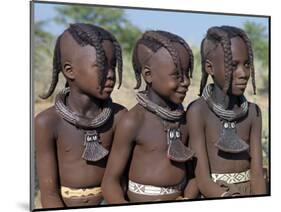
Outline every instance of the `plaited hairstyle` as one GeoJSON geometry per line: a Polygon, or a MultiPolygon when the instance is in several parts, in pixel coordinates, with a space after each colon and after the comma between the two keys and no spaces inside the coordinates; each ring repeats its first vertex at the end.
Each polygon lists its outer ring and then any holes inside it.
{"type": "Polygon", "coordinates": [[[186,76],[192,77],[193,65],[193,54],[191,49],[187,43],[180,37],[174,34],[164,31],[156,30],[158,31],[146,31],[142,36],[137,42],[133,51],[133,56],[132,61],[135,74],[135,76],[137,83],[134,89],[138,89],[141,85],[141,76],[142,66],[141,61],[140,63],[137,51],[138,53],[138,48],[140,44],[144,45],[155,53],[162,47],[166,49],[169,53],[170,54],[178,72],[180,75],[182,80],[185,73],[188,75],[186,76]],[[190,58],[189,67],[185,70],[183,70],[178,53],[174,47],[173,42],[176,42],[182,45],[186,50],[190,58]]]}
{"type": "MultiPolygon", "coordinates": [[[[60,40],[63,34],[68,31],[77,43],[81,46],[92,45],[96,50],[96,57],[97,65],[100,70],[98,74],[100,87],[103,88],[105,83],[108,70],[106,68],[107,59],[105,53],[102,43],[104,40],[108,40],[112,42],[114,46],[114,52],[116,57],[118,70],[118,76],[119,82],[118,89],[122,83],[122,51],[120,45],[116,39],[112,34],[100,27],[89,24],[77,23],[75,24],[70,24],[69,28],[57,38],[54,51],[53,62],[52,82],[47,93],[39,96],[43,99],[47,99],[50,95],[51,96],[55,89],[59,78],[59,74],[62,70],[61,58],[60,45],[60,40]]],[[[66,87],[69,85],[66,83],[66,87]]]]}
{"type": "Polygon", "coordinates": [[[224,60],[225,78],[225,82],[223,90],[225,94],[226,94],[231,85],[233,69],[232,64],[231,40],[231,38],[240,37],[245,43],[247,48],[250,66],[253,90],[254,94],[256,94],[255,73],[254,65],[253,60],[253,52],[251,42],[245,32],[241,29],[236,27],[228,26],[223,26],[219,27],[212,27],[208,29],[206,37],[202,40],[201,45],[201,62],[202,74],[200,86],[200,90],[199,95],[201,96],[204,88],[207,82],[208,74],[205,69],[205,64],[206,60],[211,53],[221,44],[224,54],[224,60]]]}

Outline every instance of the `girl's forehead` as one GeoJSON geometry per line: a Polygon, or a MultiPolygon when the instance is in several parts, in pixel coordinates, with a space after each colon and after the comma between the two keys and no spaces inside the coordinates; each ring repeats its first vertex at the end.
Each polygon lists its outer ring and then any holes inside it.
{"type": "Polygon", "coordinates": [[[246,44],[242,38],[240,37],[233,37],[231,40],[231,49],[233,56],[238,55],[242,55],[240,54],[244,55],[248,53],[246,44]]]}
{"type": "Polygon", "coordinates": [[[190,58],[189,52],[187,50],[183,45],[177,42],[174,42],[173,45],[178,54],[180,60],[183,66],[186,67],[188,65],[190,58]]]}

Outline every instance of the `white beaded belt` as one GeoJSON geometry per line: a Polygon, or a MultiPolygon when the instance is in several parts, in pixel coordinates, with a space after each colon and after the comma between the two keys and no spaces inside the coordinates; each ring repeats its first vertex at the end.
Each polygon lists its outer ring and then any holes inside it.
{"type": "Polygon", "coordinates": [[[248,171],[237,173],[228,173],[222,174],[212,173],[211,176],[213,181],[215,182],[219,180],[225,181],[226,183],[231,184],[239,183],[249,181],[250,179],[250,170],[246,170],[248,171]]]}
{"type": "Polygon", "coordinates": [[[129,181],[129,191],[133,192],[134,193],[146,195],[159,195],[172,194],[176,193],[181,192],[186,181],[185,180],[179,184],[175,186],[161,187],[154,186],[150,185],[145,185],[134,182],[130,180],[129,181]]]}

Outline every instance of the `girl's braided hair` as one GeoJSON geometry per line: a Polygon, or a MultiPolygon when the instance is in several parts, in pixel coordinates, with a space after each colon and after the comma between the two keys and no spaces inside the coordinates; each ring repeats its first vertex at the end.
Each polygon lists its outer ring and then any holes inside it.
{"type": "MultiPolygon", "coordinates": [[[[118,88],[122,85],[122,53],[121,46],[113,35],[107,31],[100,27],[94,25],[81,23],[77,23],[75,24],[70,24],[70,27],[65,31],[68,31],[80,46],[92,45],[96,50],[96,58],[98,67],[100,71],[99,74],[99,83],[102,89],[105,83],[108,70],[106,67],[107,60],[104,49],[102,45],[102,41],[107,40],[111,41],[113,43],[114,47],[115,56],[117,61],[119,83],[118,88]]],[[[58,37],[56,41],[54,52],[53,60],[53,64],[52,81],[48,91],[46,94],[39,96],[43,99],[47,99],[50,95],[51,96],[55,89],[59,78],[59,74],[62,70],[61,58],[60,47],[60,39],[64,33],[58,37]]],[[[65,85],[68,86],[68,83],[65,85]]]]}
{"type": "Polygon", "coordinates": [[[140,44],[144,45],[155,53],[156,52],[162,47],[163,47],[168,51],[171,56],[176,68],[179,73],[181,77],[181,79],[183,79],[183,75],[186,74],[190,77],[192,77],[193,65],[193,54],[191,49],[187,43],[180,37],[174,34],[165,31],[161,31],[160,30],[156,31],[146,31],[143,35],[137,42],[134,49],[132,61],[135,74],[135,76],[137,83],[134,89],[138,89],[141,85],[141,77],[142,65],[139,59],[137,51],[140,44]],[[190,59],[189,65],[187,69],[183,71],[178,53],[174,47],[172,43],[172,42],[176,42],[179,43],[185,48],[189,55],[190,59]]]}
{"type": "Polygon", "coordinates": [[[246,34],[242,29],[236,27],[228,26],[222,26],[220,27],[211,27],[207,32],[206,37],[202,40],[200,49],[201,55],[201,62],[202,74],[200,86],[200,90],[199,95],[201,96],[204,88],[206,85],[208,77],[208,73],[205,70],[205,63],[207,58],[208,60],[208,55],[220,44],[222,47],[224,54],[225,79],[225,83],[223,89],[226,94],[231,84],[233,70],[232,65],[231,39],[231,38],[236,37],[240,37],[245,43],[247,48],[249,59],[251,73],[252,83],[254,94],[256,94],[255,72],[254,68],[253,57],[253,52],[250,40],[246,34]]]}

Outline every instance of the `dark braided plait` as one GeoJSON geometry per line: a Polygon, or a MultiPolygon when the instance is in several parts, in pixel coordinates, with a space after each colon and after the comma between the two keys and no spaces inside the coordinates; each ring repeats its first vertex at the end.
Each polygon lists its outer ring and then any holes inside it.
{"type": "Polygon", "coordinates": [[[119,81],[118,88],[119,89],[122,83],[122,74],[123,66],[122,51],[121,47],[117,40],[112,36],[115,40],[113,40],[113,44],[115,48],[115,55],[117,62],[118,78],[119,81]]]}
{"type": "MultiPolygon", "coordinates": [[[[118,41],[117,40],[111,33],[100,27],[92,25],[90,25],[92,29],[98,33],[103,41],[106,40],[107,40],[111,41],[114,47],[114,51],[117,63],[118,75],[119,82],[118,87],[119,89],[122,83],[122,74],[123,66],[122,51],[121,47],[118,41]]],[[[114,69],[116,65],[117,64],[115,64],[114,69]]]]}
{"type": "Polygon", "coordinates": [[[147,31],[143,36],[143,38],[149,40],[160,43],[163,47],[167,49],[172,58],[173,61],[176,67],[176,69],[179,73],[183,73],[181,71],[180,61],[178,53],[173,46],[170,40],[166,37],[162,35],[156,31],[147,31]]]}
{"type": "Polygon", "coordinates": [[[224,60],[225,76],[225,80],[224,87],[223,89],[226,94],[231,84],[232,71],[233,71],[232,63],[232,59],[231,44],[230,39],[225,31],[218,27],[213,27],[209,29],[207,33],[207,39],[213,40],[213,39],[221,44],[224,54],[224,60]]]}
{"type": "Polygon", "coordinates": [[[228,52],[227,48],[228,49],[229,42],[231,46],[231,39],[232,38],[239,36],[245,43],[247,47],[248,54],[251,72],[252,83],[254,94],[256,94],[255,72],[253,58],[253,52],[251,42],[245,32],[241,29],[236,27],[228,26],[223,26],[219,27],[213,27],[208,30],[206,38],[204,38],[201,44],[201,57],[202,71],[202,75],[200,87],[200,95],[201,95],[206,84],[208,76],[204,68],[204,64],[207,56],[207,54],[204,50],[205,40],[207,39],[215,44],[219,42],[220,44],[221,42],[224,52],[225,70],[226,74],[224,91],[227,91],[229,87],[230,86],[233,69],[231,65],[232,58],[231,47],[230,45],[228,52]],[[223,43],[226,43],[226,48],[223,47],[223,43]],[[227,87],[227,79],[229,79],[229,83],[227,87]],[[227,78],[228,73],[231,73],[231,75],[227,78]],[[226,38],[224,42],[222,38],[222,37],[226,38]],[[229,66],[228,71],[227,70],[227,66],[228,68],[229,66]],[[212,31],[212,34],[209,32],[212,31]],[[223,34],[225,35],[220,35],[223,34]]]}
{"type": "MultiPolygon", "coordinates": [[[[108,40],[112,42],[114,47],[114,52],[117,62],[118,78],[119,82],[118,85],[118,89],[119,89],[122,83],[122,74],[123,66],[122,51],[121,47],[119,43],[115,37],[110,33],[102,28],[97,26],[91,26],[96,29],[101,36],[102,40],[108,40]]],[[[104,72],[106,77],[107,72],[104,72]]],[[[114,66],[114,70],[116,65],[116,63],[114,66]]]]}
{"type": "MultiPolygon", "coordinates": [[[[108,40],[112,42],[114,47],[114,51],[117,62],[118,77],[119,81],[118,87],[119,89],[122,83],[122,74],[123,66],[122,51],[121,47],[119,43],[115,37],[110,33],[102,28],[97,26],[91,25],[92,29],[94,29],[95,32],[96,30],[98,34],[100,34],[101,39],[104,40],[108,40]]],[[[115,63],[114,70],[116,65],[115,63]]]]}
{"type": "Polygon", "coordinates": [[[139,88],[141,84],[141,73],[142,65],[139,60],[138,53],[138,47],[141,43],[142,44],[151,50],[155,53],[159,49],[162,47],[166,48],[169,53],[170,54],[175,65],[177,70],[181,76],[182,80],[184,71],[189,72],[189,76],[192,77],[193,63],[193,54],[190,48],[186,42],[181,38],[180,37],[168,32],[162,31],[148,31],[143,34],[143,35],[137,42],[134,49],[133,54],[132,62],[135,73],[135,77],[137,82],[135,89],[139,88]],[[187,71],[182,69],[179,56],[178,57],[178,53],[174,47],[172,43],[173,42],[177,42],[183,45],[190,57],[190,61],[189,66],[187,71]]]}
{"type": "Polygon", "coordinates": [[[82,46],[89,44],[94,47],[95,47],[96,51],[96,59],[97,65],[100,71],[98,73],[99,83],[103,89],[106,79],[106,77],[108,69],[106,69],[107,58],[106,57],[105,52],[102,46],[102,38],[98,32],[90,29],[90,25],[86,24],[70,24],[69,32],[77,42],[79,44],[82,46]]]}
{"type": "Polygon", "coordinates": [[[201,43],[200,49],[201,61],[201,74],[202,74],[200,83],[200,87],[199,96],[201,96],[203,92],[204,88],[206,85],[208,78],[209,75],[208,74],[205,70],[206,53],[205,51],[204,53],[204,47],[206,38],[204,38],[201,43]]]}
{"type": "MultiPolygon", "coordinates": [[[[151,50],[155,53],[156,51],[162,47],[162,44],[161,44],[157,42],[145,39],[144,40],[142,36],[142,38],[138,40],[133,51],[133,53],[132,62],[135,73],[135,76],[137,83],[135,87],[135,89],[138,89],[140,87],[141,83],[141,77],[142,65],[140,61],[139,62],[138,51],[138,47],[141,43],[142,44],[151,50]]],[[[150,55],[149,54],[145,60],[149,59],[152,56],[150,55]]]]}
{"type": "Polygon", "coordinates": [[[133,67],[135,75],[136,83],[136,87],[135,85],[134,89],[138,89],[141,85],[141,65],[138,59],[138,52],[137,54],[139,43],[140,45],[141,41],[140,39],[139,42],[138,40],[133,51],[132,62],[133,67]]]}
{"type": "Polygon", "coordinates": [[[177,35],[173,34],[169,32],[163,31],[158,30],[157,32],[163,35],[168,38],[171,42],[177,42],[181,44],[185,49],[187,52],[189,56],[189,65],[187,69],[188,70],[182,70],[186,72],[187,76],[190,76],[188,77],[192,78],[192,76],[194,65],[194,58],[193,53],[190,47],[185,40],[180,37],[177,35]]]}
{"type": "Polygon", "coordinates": [[[61,60],[60,46],[60,42],[61,36],[59,36],[56,41],[54,52],[53,63],[52,79],[51,84],[49,88],[49,89],[46,94],[40,95],[38,96],[43,99],[47,99],[50,95],[51,96],[55,89],[58,82],[59,77],[59,73],[60,73],[62,69],[61,60]]]}
{"type": "Polygon", "coordinates": [[[253,57],[254,58],[251,41],[250,40],[245,32],[241,29],[236,27],[228,26],[222,26],[221,28],[226,31],[229,35],[230,39],[234,37],[239,36],[245,43],[247,48],[251,72],[249,73],[251,74],[253,90],[254,94],[256,94],[256,90],[255,75],[254,61],[253,57]]]}
{"type": "MultiPolygon", "coordinates": [[[[107,40],[111,41],[113,43],[115,55],[117,61],[119,82],[118,89],[121,85],[122,81],[122,69],[123,65],[122,60],[122,53],[121,46],[113,35],[107,31],[100,27],[94,25],[78,23],[76,24],[70,24],[70,26],[67,30],[75,40],[80,46],[90,45],[96,48],[96,58],[98,67],[100,71],[98,74],[99,79],[99,83],[102,89],[103,89],[105,83],[108,70],[106,66],[107,59],[102,45],[102,41],[107,40]]],[[[51,85],[48,92],[44,95],[40,96],[40,97],[45,99],[49,97],[54,91],[58,81],[58,75],[62,68],[61,62],[60,47],[60,39],[64,33],[59,36],[56,42],[54,54],[53,65],[53,75],[51,85]]],[[[67,82],[65,87],[69,87],[67,82]]]]}
{"type": "Polygon", "coordinates": [[[107,60],[106,55],[105,57],[105,52],[102,45],[102,41],[107,40],[111,41],[113,43],[115,55],[117,61],[118,71],[118,76],[119,82],[118,89],[121,85],[122,81],[122,69],[123,65],[122,58],[122,52],[120,44],[118,42],[114,36],[107,31],[100,27],[92,25],[86,24],[75,24],[87,27],[88,27],[91,33],[88,32],[88,37],[94,42],[91,42],[91,40],[86,41],[86,43],[91,45],[95,47],[97,56],[97,63],[100,64],[100,69],[102,73],[100,76],[100,84],[102,88],[104,87],[104,83],[105,83],[108,70],[108,69],[105,68],[107,60]]]}

